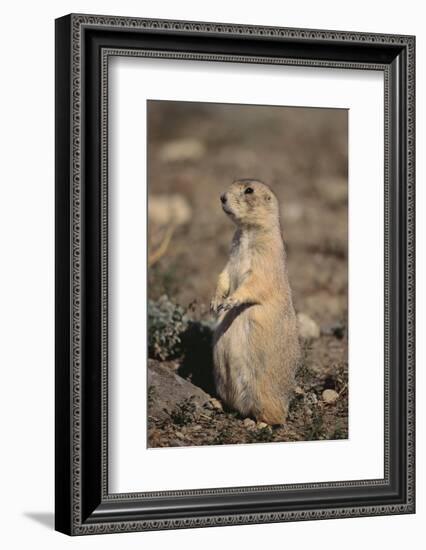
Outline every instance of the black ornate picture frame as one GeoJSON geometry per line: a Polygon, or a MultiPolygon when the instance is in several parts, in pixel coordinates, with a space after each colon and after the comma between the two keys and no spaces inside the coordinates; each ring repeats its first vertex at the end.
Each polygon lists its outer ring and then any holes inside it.
{"type": "Polygon", "coordinates": [[[76,535],[197,527],[415,513],[414,394],[414,333],[415,67],[415,38],[407,36],[175,21],[72,14],[56,20],[56,428],[56,529],[67,534],[76,535]],[[384,77],[385,239],[384,278],[385,284],[384,479],[286,485],[237,487],[145,493],[113,494],[108,493],[107,442],[108,427],[107,280],[107,198],[108,188],[107,143],[108,102],[107,89],[108,58],[116,55],[198,60],[383,71],[384,77]]]}

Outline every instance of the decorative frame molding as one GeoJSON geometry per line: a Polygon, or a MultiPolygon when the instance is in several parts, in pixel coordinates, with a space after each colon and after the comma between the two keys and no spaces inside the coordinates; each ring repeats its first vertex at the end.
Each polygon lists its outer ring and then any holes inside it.
{"type": "Polygon", "coordinates": [[[56,21],[56,426],[56,529],[72,535],[345,517],[414,513],[414,291],[415,49],[415,37],[330,31],[83,15],[70,15],[56,21]],[[107,125],[108,121],[108,58],[116,55],[180,59],[310,66],[383,71],[385,80],[385,385],[385,404],[384,479],[374,480],[146,493],[108,494],[107,444],[108,362],[107,346],[108,286],[108,215],[107,125]],[[187,507],[176,508],[176,497],[187,499],[187,507]],[[204,508],[215,500],[215,512],[204,512],[204,508]]]}

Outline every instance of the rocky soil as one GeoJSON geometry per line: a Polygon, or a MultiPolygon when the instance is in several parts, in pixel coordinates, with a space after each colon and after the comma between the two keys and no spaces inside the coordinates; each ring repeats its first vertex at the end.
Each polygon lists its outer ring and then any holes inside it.
{"type": "Polygon", "coordinates": [[[264,423],[256,423],[253,419],[240,417],[235,411],[225,409],[219,399],[214,396],[214,387],[205,375],[194,384],[191,380],[194,373],[183,368],[185,360],[163,361],[149,359],[148,367],[148,446],[153,447],[162,447],[196,445],[219,445],[223,444],[336,439],[343,439],[348,437],[347,418],[348,411],[347,380],[348,374],[345,353],[346,342],[340,326],[336,326],[330,333],[323,334],[317,341],[305,342],[304,362],[297,376],[297,384],[287,424],[283,426],[269,426],[264,423]]]}

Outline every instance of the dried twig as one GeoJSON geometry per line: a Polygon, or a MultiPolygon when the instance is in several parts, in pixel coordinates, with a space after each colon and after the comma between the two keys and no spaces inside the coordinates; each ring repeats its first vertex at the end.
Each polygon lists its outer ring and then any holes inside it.
{"type": "Polygon", "coordinates": [[[344,384],[344,385],[340,391],[338,393],[339,398],[347,389],[347,384],[344,384]]]}
{"type": "Polygon", "coordinates": [[[172,238],[173,234],[175,230],[175,227],[172,223],[166,230],[165,234],[162,241],[156,250],[150,254],[149,253],[148,260],[148,266],[151,267],[160,260],[162,256],[166,253],[172,238]]]}

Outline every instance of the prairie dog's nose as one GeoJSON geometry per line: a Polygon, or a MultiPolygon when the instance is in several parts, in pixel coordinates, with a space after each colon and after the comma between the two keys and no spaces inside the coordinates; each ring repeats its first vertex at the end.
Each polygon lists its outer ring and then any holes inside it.
{"type": "Polygon", "coordinates": [[[220,199],[223,205],[224,204],[225,204],[227,200],[226,195],[224,192],[220,197],[220,199]]]}

